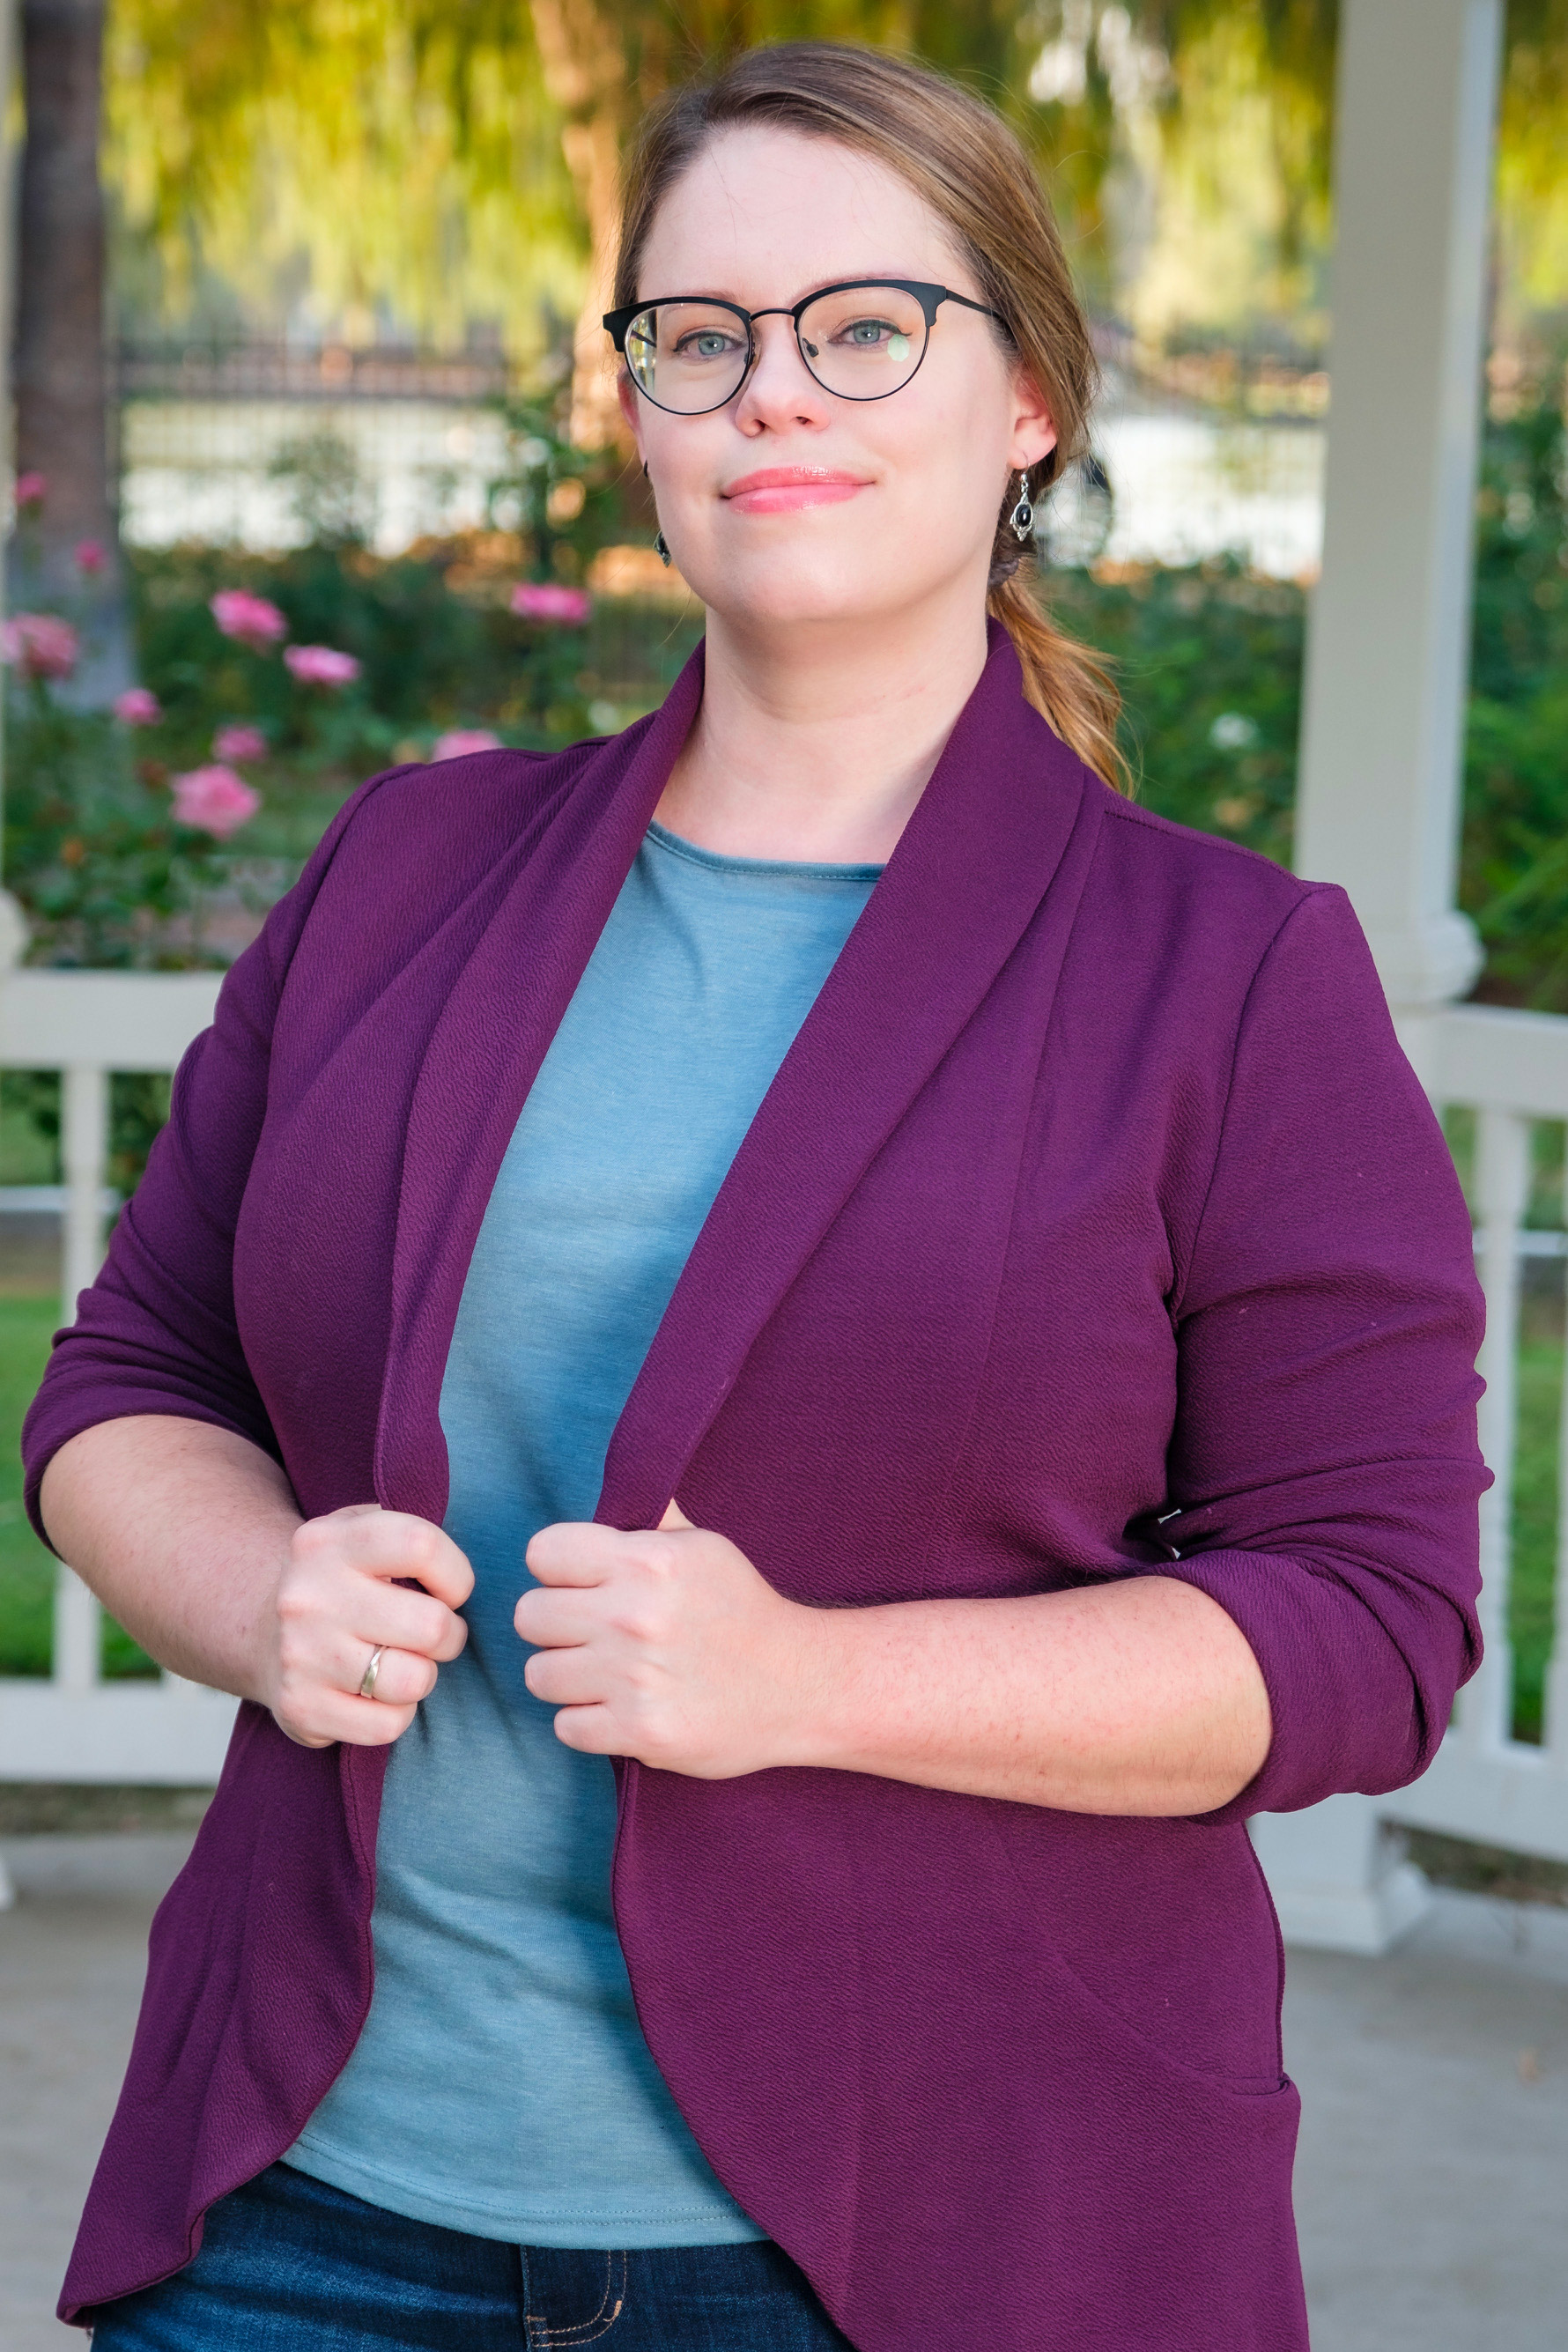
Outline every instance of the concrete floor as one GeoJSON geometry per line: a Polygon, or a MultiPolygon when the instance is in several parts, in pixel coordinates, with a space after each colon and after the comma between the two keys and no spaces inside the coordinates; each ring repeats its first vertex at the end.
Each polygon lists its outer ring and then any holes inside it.
{"type": "MultiPolygon", "coordinates": [[[[1316,2352],[1552,2352],[1568,2342],[1568,1913],[1441,1893],[1431,1916],[1398,1952],[1377,1961],[1305,1952],[1292,1956],[1287,2006],[1287,2060],[1305,2099],[1297,2200],[1316,2352]]],[[[0,1919],[0,2345],[5,2352],[68,2352],[72,2342],[49,2315],[130,2041],[152,1908],[188,1843],[173,1837],[18,1839],[5,1845],[19,1899],[0,1919]]]]}

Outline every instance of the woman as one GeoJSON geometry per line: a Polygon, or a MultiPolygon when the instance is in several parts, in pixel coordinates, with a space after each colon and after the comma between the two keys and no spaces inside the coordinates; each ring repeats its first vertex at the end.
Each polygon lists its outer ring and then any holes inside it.
{"type": "Polygon", "coordinates": [[[1475,1287],[1461,1197],[1342,894],[1140,813],[1114,792],[1112,698],[1095,667],[1038,615],[1016,569],[1034,497],[1080,443],[1093,363],[1054,230],[1022,152],[985,108],[911,65],[810,45],[749,55],[654,121],[631,172],[612,334],[667,545],[709,609],[708,638],[659,712],[610,742],[395,772],[355,797],[227,983],[100,1278],[60,1342],[26,1433],[40,1528],[159,1658],[245,1701],[220,1790],[157,1925],[142,2023],[61,2306],[110,2347],[542,2345],[1290,2352],[1307,2342],[1289,2197],[1297,2103],[1279,2060],[1279,1943],[1244,1817],[1418,1774],[1476,1658],[1475,1287]]]}

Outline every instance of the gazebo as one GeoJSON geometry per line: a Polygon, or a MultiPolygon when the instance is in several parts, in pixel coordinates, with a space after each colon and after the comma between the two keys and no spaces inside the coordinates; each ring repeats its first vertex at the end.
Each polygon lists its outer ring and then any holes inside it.
{"type": "MultiPolygon", "coordinates": [[[[1289,1939],[1363,1951],[1381,1950],[1422,1912],[1426,1884],[1400,1858],[1384,1825],[1415,1824],[1568,1861],[1568,1668],[1561,1643],[1548,1687],[1544,1746],[1513,1741],[1507,1624],[1519,1263],[1532,1121],[1568,1118],[1568,1019],[1460,1005],[1482,961],[1473,928],[1454,905],[1483,333],[1483,287],[1504,0],[1342,0],[1335,174],[1336,237],[1324,559],[1310,626],[1297,825],[1298,869],[1346,886],[1366,929],[1404,1044],[1435,1101],[1476,1112],[1478,1249],[1489,1305],[1483,1444],[1497,1480],[1482,1509],[1488,1659],[1424,1781],[1391,1798],[1342,1797],[1300,1815],[1263,1817],[1254,1832],[1289,1939]]],[[[67,1190],[63,1288],[68,1301],[92,1276],[100,1255],[109,1071],[169,1067],[210,1014],[216,983],[207,976],[37,971],[0,979],[0,1065],[62,1070],[67,1190]]],[[[0,1780],[202,1782],[216,1779],[234,1702],[176,1682],[105,1686],[99,1676],[97,1606],[68,1571],[60,1572],[52,1681],[0,1683],[0,1780]]],[[[1560,1544],[1557,1623],[1568,1622],[1568,1570],[1560,1544]]]]}

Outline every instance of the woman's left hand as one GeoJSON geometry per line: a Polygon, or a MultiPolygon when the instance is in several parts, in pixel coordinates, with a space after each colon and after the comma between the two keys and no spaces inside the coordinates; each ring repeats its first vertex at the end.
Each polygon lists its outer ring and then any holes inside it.
{"type": "Polygon", "coordinates": [[[537,1532],[527,1549],[527,1566],[539,1582],[521,1595],[513,1616],[517,1633],[535,1648],[524,1669],[530,1692],[558,1709],[554,1729],[564,1744],[584,1752],[622,1756],[694,1777],[720,1779],[805,1759],[800,1738],[809,1694],[824,1674],[825,1621],[833,1614],[789,1601],[770,1586],[742,1551],[723,1535],[694,1528],[672,1502],[658,1530],[625,1533],[595,1524],[558,1523],[537,1532]]]}

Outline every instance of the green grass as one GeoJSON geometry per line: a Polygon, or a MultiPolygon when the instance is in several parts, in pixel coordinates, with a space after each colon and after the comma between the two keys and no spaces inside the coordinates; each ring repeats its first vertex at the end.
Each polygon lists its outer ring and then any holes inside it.
{"type": "Polygon", "coordinates": [[[1552,1650],[1559,1469],[1558,1433],[1564,1359],[1563,1343],[1553,1338],[1526,1337],[1520,1352],[1517,1432],[1512,1503],[1513,1559],[1509,1629],[1514,1654],[1513,1731],[1515,1737],[1536,1743],[1542,1739],[1544,1679],[1552,1650]]]}
{"type": "MultiPolygon", "coordinates": [[[[0,1297],[0,1675],[46,1675],[49,1673],[55,1559],[32,1532],[22,1502],[23,1477],[18,1450],[22,1421],[43,1371],[59,1318],[58,1297],[28,1294],[0,1297]]],[[[118,1625],[104,1620],[103,1671],[113,1678],[155,1674],[155,1665],[118,1625]]]]}

